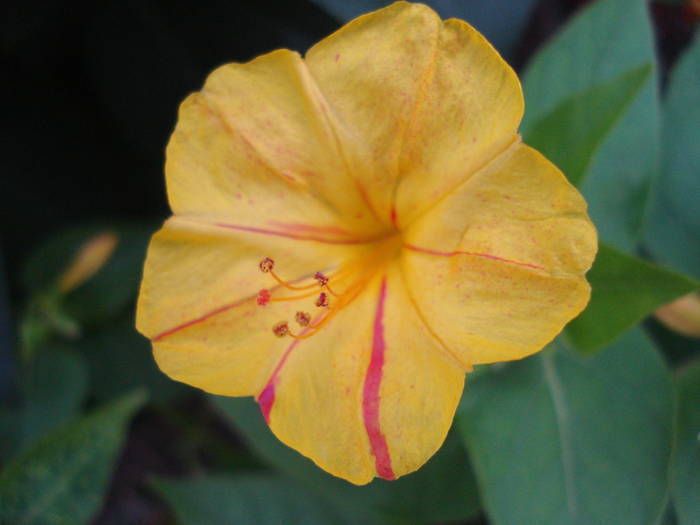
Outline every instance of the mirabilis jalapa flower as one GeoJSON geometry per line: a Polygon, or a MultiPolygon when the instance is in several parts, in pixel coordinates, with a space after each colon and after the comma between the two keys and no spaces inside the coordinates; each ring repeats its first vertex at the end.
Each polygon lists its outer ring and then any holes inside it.
{"type": "Polygon", "coordinates": [[[594,257],[598,240],[583,199],[553,164],[521,142],[516,130],[523,114],[523,99],[518,77],[479,33],[462,20],[442,20],[425,5],[400,2],[358,18],[311,48],[304,58],[289,50],[274,51],[245,64],[228,64],[212,72],[201,91],[184,100],[167,151],[166,180],[173,215],[151,240],[138,305],[138,329],[152,340],[156,362],[168,376],[218,395],[255,396],[267,422],[278,438],[335,475],[361,485],[377,476],[391,480],[420,468],[443,443],[463,389],[465,373],[474,365],[522,358],[541,349],[587,304],[590,288],[584,277],[594,257]]]}

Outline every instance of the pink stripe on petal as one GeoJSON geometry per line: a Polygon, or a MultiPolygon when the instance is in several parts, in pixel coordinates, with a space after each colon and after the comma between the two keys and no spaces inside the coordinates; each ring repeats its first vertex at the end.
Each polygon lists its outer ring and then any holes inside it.
{"type": "Polygon", "coordinates": [[[295,347],[302,341],[296,338],[289,346],[276,366],[266,385],[257,398],[262,414],[267,424],[269,424],[270,413],[275,401],[275,387],[278,377],[280,371],[286,362],[289,355],[295,347]]]}
{"type": "Polygon", "coordinates": [[[335,245],[350,245],[365,244],[377,240],[376,238],[340,239],[325,238],[318,236],[312,235],[296,234],[289,232],[253,227],[238,225],[223,223],[214,223],[215,226],[223,228],[247,232],[281,237],[298,240],[316,242],[335,245]]]}
{"type": "Polygon", "coordinates": [[[403,244],[404,248],[417,252],[432,255],[450,257],[458,255],[463,255],[480,257],[507,263],[530,268],[542,270],[546,270],[544,267],[528,263],[513,260],[485,253],[461,251],[454,251],[448,252],[429,249],[409,244],[403,244]]]}
{"type": "Polygon", "coordinates": [[[373,331],[372,351],[369,365],[365,379],[363,393],[363,412],[365,428],[369,439],[371,451],[375,458],[375,467],[378,475],[383,478],[389,480],[397,479],[392,469],[391,460],[385,436],[381,432],[379,417],[380,389],[383,372],[386,345],[384,335],[384,326],[383,321],[384,307],[387,291],[386,278],[383,278],[381,285],[374,322],[373,331]]]}

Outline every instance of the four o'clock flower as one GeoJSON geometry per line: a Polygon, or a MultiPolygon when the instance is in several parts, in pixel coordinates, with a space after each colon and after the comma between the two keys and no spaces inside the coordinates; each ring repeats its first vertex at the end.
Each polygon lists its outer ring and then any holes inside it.
{"type": "Polygon", "coordinates": [[[167,375],[215,394],[255,397],[270,428],[283,441],[337,476],[362,485],[376,476],[391,480],[419,468],[440,447],[450,426],[471,365],[518,359],[542,349],[587,303],[590,290],[585,278],[598,242],[583,199],[554,165],[522,142],[516,130],[523,114],[523,98],[517,76],[479,33],[462,20],[442,20],[427,6],[401,2],[356,19],[309,50],[304,58],[288,49],[271,52],[248,63],[224,65],[210,75],[201,91],[186,98],[167,149],[166,176],[172,216],[151,240],[138,305],[138,329],[152,340],[156,361],[167,375]]]}

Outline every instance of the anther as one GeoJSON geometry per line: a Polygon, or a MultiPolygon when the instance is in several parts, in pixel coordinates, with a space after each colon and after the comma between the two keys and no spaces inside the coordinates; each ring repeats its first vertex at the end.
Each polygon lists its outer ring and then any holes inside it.
{"type": "Polygon", "coordinates": [[[269,273],[274,267],[274,260],[269,257],[264,257],[266,258],[262,259],[259,265],[260,270],[264,273],[269,273]]]}
{"type": "Polygon", "coordinates": [[[307,313],[302,311],[298,311],[295,316],[295,320],[300,326],[305,327],[309,325],[311,321],[311,316],[307,313]]]}
{"type": "Polygon", "coordinates": [[[288,323],[284,321],[283,321],[274,325],[272,329],[273,333],[278,337],[283,337],[289,334],[289,330],[288,323]]]}
{"type": "Polygon", "coordinates": [[[269,290],[265,289],[262,289],[258,292],[257,297],[257,304],[261,306],[265,306],[266,305],[270,302],[271,296],[269,290]]]}
{"type": "Polygon", "coordinates": [[[321,292],[318,297],[315,303],[317,307],[328,307],[329,303],[328,296],[325,292],[321,292]]]}
{"type": "Polygon", "coordinates": [[[320,272],[316,272],[314,276],[314,277],[318,282],[320,286],[324,286],[328,284],[329,278],[322,273],[320,272]]]}

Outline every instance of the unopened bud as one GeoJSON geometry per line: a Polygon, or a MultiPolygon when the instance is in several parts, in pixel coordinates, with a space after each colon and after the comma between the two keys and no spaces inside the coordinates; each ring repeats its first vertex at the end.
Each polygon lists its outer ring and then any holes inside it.
{"type": "Polygon", "coordinates": [[[108,260],[112,254],[118,242],[118,236],[113,232],[108,231],[96,235],[84,243],[78,250],[74,258],[60,277],[58,283],[58,288],[60,292],[65,293],[74,289],[83,283],[95,274],[108,260]]]}
{"type": "Polygon", "coordinates": [[[658,320],[670,329],[684,335],[689,337],[700,338],[700,295],[697,293],[691,293],[661,307],[656,310],[655,315],[658,320]]]}

